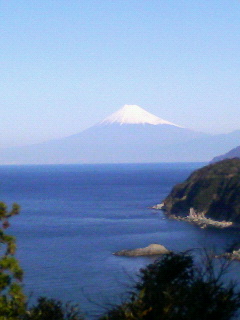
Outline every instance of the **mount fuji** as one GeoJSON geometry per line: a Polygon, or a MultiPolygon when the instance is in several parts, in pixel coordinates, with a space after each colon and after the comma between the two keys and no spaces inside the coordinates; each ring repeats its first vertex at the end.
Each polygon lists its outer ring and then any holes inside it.
{"type": "Polygon", "coordinates": [[[174,124],[168,121],[162,119],[148,112],[142,108],[136,105],[124,105],[123,107],[116,112],[112,114],[99,123],[102,124],[106,124],[104,125],[112,124],[116,123],[121,125],[124,124],[141,124],[160,125],[165,124],[180,127],[180,126],[174,124]]]}
{"type": "Polygon", "coordinates": [[[125,105],[117,111],[93,126],[81,132],[62,139],[21,147],[6,148],[0,150],[0,164],[63,164],[86,163],[129,163],[164,162],[199,161],[208,161],[218,154],[224,153],[235,146],[239,145],[240,137],[240,130],[233,134],[219,135],[212,135],[185,128],[166,120],[160,118],[135,105],[125,105]]]}

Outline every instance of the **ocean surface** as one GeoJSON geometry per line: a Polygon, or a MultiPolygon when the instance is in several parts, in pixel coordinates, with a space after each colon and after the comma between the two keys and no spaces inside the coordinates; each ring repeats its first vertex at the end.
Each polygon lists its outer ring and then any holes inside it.
{"type": "MultiPolygon", "coordinates": [[[[160,203],[176,183],[182,182],[194,170],[202,166],[202,163],[162,163],[158,164],[72,165],[12,166],[0,166],[0,200],[5,202],[10,206],[14,201],[21,205],[21,214],[10,221],[11,225],[7,232],[17,237],[17,256],[24,270],[24,291],[31,296],[29,303],[33,303],[39,295],[79,303],[86,315],[87,319],[95,319],[110,305],[120,302],[133,283],[139,269],[153,262],[153,258],[145,257],[132,258],[115,256],[111,253],[124,249],[143,247],[153,243],[159,243],[171,250],[182,251],[193,248],[214,248],[218,250],[224,248],[238,237],[237,232],[213,229],[202,229],[189,223],[167,219],[162,212],[151,209],[153,205],[160,203]]],[[[230,275],[237,279],[239,274],[236,268],[230,275]]]]}

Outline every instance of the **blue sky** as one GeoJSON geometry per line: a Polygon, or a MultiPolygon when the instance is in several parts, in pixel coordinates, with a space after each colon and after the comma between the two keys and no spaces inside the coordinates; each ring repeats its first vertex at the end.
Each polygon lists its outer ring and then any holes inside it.
{"type": "Polygon", "coordinates": [[[97,0],[50,0],[46,1],[0,0],[0,87],[1,127],[0,146],[23,145],[71,135],[91,126],[126,104],[136,104],[164,119],[195,130],[216,133],[240,130],[240,1],[150,0],[97,0]]]}

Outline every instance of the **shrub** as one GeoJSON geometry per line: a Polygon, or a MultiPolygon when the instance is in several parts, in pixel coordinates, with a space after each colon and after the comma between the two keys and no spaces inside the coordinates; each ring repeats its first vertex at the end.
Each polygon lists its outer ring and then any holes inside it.
{"type": "Polygon", "coordinates": [[[64,304],[62,301],[53,299],[48,299],[44,297],[40,297],[38,300],[37,304],[28,310],[27,315],[24,320],[83,320],[83,318],[80,313],[79,309],[77,305],[74,305],[68,302],[64,304]]]}
{"type": "Polygon", "coordinates": [[[199,268],[191,255],[184,253],[179,254],[173,253],[163,257],[145,268],[140,270],[139,279],[135,286],[134,290],[130,295],[129,300],[121,305],[114,308],[101,318],[103,320],[191,320],[213,320],[211,319],[226,320],[232,319],[237,313],[240,306],[240,294],[236,289],[235,284],[224,285],[221,279],[225,269],[225,263],[220,267],[219,272],[215,272],[213,260],[208,255],[203,268],[199,268]]]}

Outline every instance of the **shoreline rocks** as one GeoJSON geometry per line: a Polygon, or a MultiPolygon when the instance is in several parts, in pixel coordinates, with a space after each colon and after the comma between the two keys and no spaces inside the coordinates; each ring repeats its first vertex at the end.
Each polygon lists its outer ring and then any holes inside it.
{"type": "Polygon", "coordinates": [[[226,258],[224,259],[239,261],[240,263],[240,250],[234,250],[231,252],[227,252],[222,254],[216,257],[221,258],[226,258]]]}
{"type": "Polygon", "coordinates": [[[229,159],[205,166],[191,173],[185,181],[174,186],[169,194],[162,202],[163,204],[162,209],[168,213],[182,217],[186,217],[191,209],[195,212],[196,219],[189,214],[191,220],[196,220],[203,224],[206,222],[206,226],[210,224],[214,226],[221,227],[229,226],[227,222],[232,222],[235,224],[240,224],[240,159],[229,159]],[[204,221],[200,219],[209,219],[204,221]],[[221,221],[221,225],[217,223],[221,221]]]}
{"type": "MultiPolygon", "coordinates": [[[[175,220],[184,221],[200,226],[201,228],[205,228],[211,226],[211,227],[220,228],[228,228],[233,226],[233,222],[227,221],[219,221],[215,220],[205,217],[205,214],[201,212],[202,213],[198,213],[192,208],[190,208],[189,213],[189,215],[185,216],[179,216],[174,214],[170,214],[166,212],[164,212],[168,217],[175,220]]],[[[164,210],[164,205],[163,203],[152,206],[152,209],[161,210],[165,211],[164,210]]]]}
{"type": "Polygon", "coordinates": [[[125,250],[118,251],[114,253],[113,254],[117,256],[127,256],[131,257],[140,256],[146,256],[159,255],[168,254],[171,252],[162,245],[158,244],[152,244],[146,247],[129,250],[125,249],[125,250]]]}

